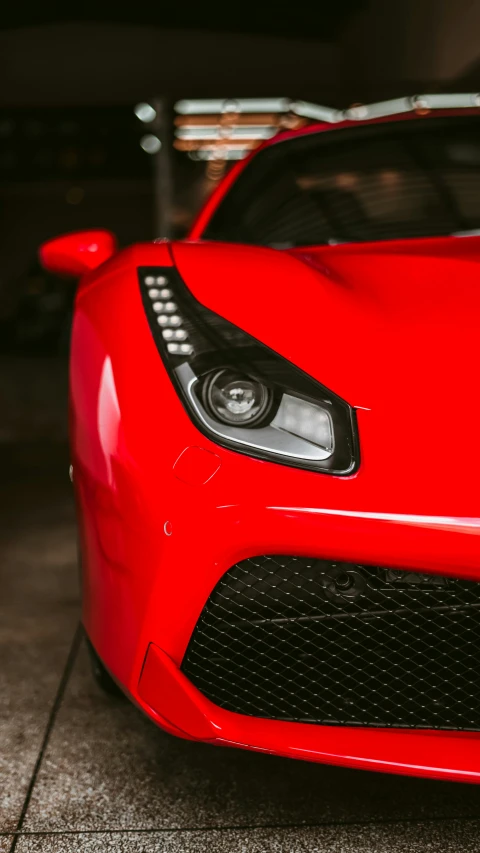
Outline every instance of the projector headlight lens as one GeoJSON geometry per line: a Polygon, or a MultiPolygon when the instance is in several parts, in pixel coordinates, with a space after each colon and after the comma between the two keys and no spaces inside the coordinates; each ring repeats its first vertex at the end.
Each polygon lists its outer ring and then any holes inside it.
{"type": "Polygon", "coordinates": [[[252,427],[265,421],[273,406],[273,391],[257,380],[227,368],[207,374],[201,386],[200,396],[209,414],[225,424],[246,425],[252,427]]]}

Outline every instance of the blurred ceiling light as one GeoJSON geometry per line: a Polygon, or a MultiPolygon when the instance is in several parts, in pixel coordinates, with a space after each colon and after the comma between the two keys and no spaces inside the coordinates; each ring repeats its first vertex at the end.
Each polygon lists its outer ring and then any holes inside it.
{"type": "Polygon", "coordinates": [[[421,114],[427,114],[431,109],[454,108],[466,108],[480,105],[479,95],[474,93],[453,93],[449,94],[417,95],[410,97],[397,98],[366,105],[362,104],[355,104],[343,112],[343,119],[354,120],[369,119],[415,111],[421,114]]]}
{"type": "Polygon", "coordinates": [[[345,117],[349,119],[360,120],[368,118],[368,108],[366,105],[359,103],[355,103],[350,106],[345,112],[345,117]]]}
{"type": "Polygon", "coordinates": [[[140,143],[141,148],[147,153],[151,155],[155,154],[159,152],[162,146],[160,139],[156,136],[152,134],[147,134],[141,138],[140,143]]]}
{"type": "Polygon", "coordinates": [[[137,104],[134,108],[134,112],[139,120],[145,123],[151,123],[155,119],[157,114],[155,109],[148,103],[143,102],[137,104]]]}
{"type": "Polygon", "coordinates": [[[194,116],[216,114],[216,115],[254,113],[294,114],[306,118],[323,121],[330,123],[340,121],[342,117],[341,111],[325,106],[303,101],[292,101],[288,98],[267,98],[263,99],[246,98],[238,99],[182,100],[175,103],[175,111],[181,115],[190,115],[194,116]]]}
{"type": "Polygon", "coordinates": [[[270,138],[277,133],[278,129],[275,127],[249,126],[227,128],[219,126],[207,127],[197,126],[192,128],[186,127],[178,128],[175,133],[176,137],[180,139],[202,140],[227,139],[266,139],[270,138]]]}
{"type": "MultiPolygon", "coordinates": [[[[284,117],[280,115],[272,113],[263,113],[253,114],[236,114],[233,118],[232,124],[236,126],[250,125],[259,126],[278,126],[284,117]]],[[[203,115],[177,116],[174,121],[175,127],[217,126],[222,122],[222,117],[225,122],[225,116],[201,114],[203,115]]]]}
{"type": "Polygon", "coordinates": [[[332,108],[303,101],[290,102],[289,111],[296,115],[318,121],[325,121],[329,123],[334,123],[340,121],[342,118],[342,112],[332,108]]]}
{"type": "MultiPolygon", "coordinates": [[[[262,140],[219,140],[218,143],[214,140],[209,140],[199,141],[193,140],[175,139],[173,144],[175,149],[183,151],[193,151],[206,150],[220,152],[235,150],[242,150],[247,151],[257,147],[262,140]]],[[[221,155],[217,153],[217,157],[221,155]]]]}
{"type": "Polygon", "coordinates": [[[237,116],[236,122],[239,123],[239,114],[250,113],[266,113],[287,114],[318,121],[333,123],[345,120],[361,120],[413,111],[422,112],[434,109],[480,107],[480,93],[452,93],[450,94],[416,95],[412,97],[397,98],[372,104],[354,104],[346,110],[339,110],[327,106],[299,100],[293,101],[287,98],[270,98],[260,99],[256,98],[193,100],[180,100],[175,105],[175,111],[181,115],[198,116],[202,115],[237,116]]]}
{"type": "MultiPolygon", "coordinates": [[[[308,119],[294,114],[291,109],[292,101],[288,98],[244,98],[238,99],[224,98],[226,99],[184,100],[175,103],[175,109],[178,114],[174,122],[176,127],[174,145],[175,149],[189,152],[190,159],[203,160],[207,162],[243,159],[264,140],[270,139],[283,129],[302,126],[308,123],[308,119]]],[[[323,110],[326,119],[334,111],[319,107],[323,110]]]]}
{"type": "MultiPolygon", "coordinates": [[[[353,104],[346,110],[335,109],[327,106],[299,100],[293,101],[288,98],[235,98],[191,100],[184,99],[175,103],[175,110],[179,116],[175,120],[176,127],[174,145],[177,150],[188,152],[191,159],[211,161],[244,158],[264,140],[271,138],[282,130],[304,126],[313,120],[332,124],[344,121],[361,121],[408,112],[415,112],[422,115],[433,109],[469,107],[480,107],[480,93],[419,95],[370,104],[353,104]]],[[[394,181],[393,176],[384,179],[394,181]]]]}
{"type": "Polygon", "coordinates": [[[192,151],[188,152],[188,157],[193,160],[198,161],[229,160],[238,160],[243,159],[250,153],[249,149],[244,148],[221,150],[221,152],[217,149],[208,149],[204,148],[196,151],[192,151]]]}
{"type": "Polygon", "coordinates": [[[249,112],[253,113],[266,112],[270,112],[279,113],[288,112],[290,108],[290,99],[286,98],[267,98],[263,99],[253,98],[248,98],[232,99],[229,98],[225,99],[193,100],[182,99],[175,104],[175,111],[180,114],[184,115],[215,114],[220,114],[228,112],[249,112]]]}

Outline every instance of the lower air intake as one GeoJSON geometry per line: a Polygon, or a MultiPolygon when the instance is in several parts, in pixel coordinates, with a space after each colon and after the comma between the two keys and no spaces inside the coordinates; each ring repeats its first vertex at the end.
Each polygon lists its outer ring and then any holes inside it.
{"type": "Polygon", "coordinates": [[[211,701],[228,710],[257,717],[333,725],[480,730],[480,584],[431,574],[294,557],[263,556],[243,561],[232,567],[215,587],[199,619],[182,664],[182,671],[211,701]]]}

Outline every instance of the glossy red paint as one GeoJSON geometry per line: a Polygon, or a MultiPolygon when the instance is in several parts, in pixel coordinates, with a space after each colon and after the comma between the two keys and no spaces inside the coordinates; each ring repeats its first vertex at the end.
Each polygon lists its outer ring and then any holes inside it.
{"type": "Polygon", "coordinates": [[[472,392],[472,375],[463,365],[478,364],[480,237],[325,247],[282,252],[271,249],[201,243],[146,243],[124,250],[81,279],[72,333],[70,376],[71,450],[80,526],[83,573],[83,623],[99,655],[126,693],[158,724],[180,736],[328,763],[467,781],[480,781],[480,733],[336,727],[263,720],[232,713],[215,706],[178,670],[195,625],[213,586],[235,562],[260,554],[287,554],[417,569],[480,580],[480,500],[478,490],[480,459],[468,437],[452,446],[452,433],[443,414],[460,401],[468,401],[468,411],[458,419],[468,436],[480,418],[480,398],[472,392]],[[176,266],[195,298],[298,365],[357,408],[362,463],[354,476],[340,477],[295,469],[223,449],[200,433],[185,412],[153,341],[138,287],[137,266],[176,266]]]}
{"type": "Polygon", "coordinates": [[[110,232],[103,230],[93,230],[72,233],[55,238],[42,245],[40,249],[40,260],[44,268],[52,273],[76,278],[94,269],[114,255],[117,250],[117,244],[115,236],[110,232]]]}
{"type": "Polygon", "coordinates": [[[221,460],[219,456],[201,447],[187,447],[180,455],[173,466],[173,470],[176,478],[190,485],[205,485],[215,474],[218,470],[221,464],[221,460]]]}

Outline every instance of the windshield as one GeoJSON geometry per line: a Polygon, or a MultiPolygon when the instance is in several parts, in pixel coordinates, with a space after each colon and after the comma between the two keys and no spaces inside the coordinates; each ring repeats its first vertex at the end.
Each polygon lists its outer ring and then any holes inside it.
{"type": "Polygon", "coordinates": [[[258,153],[244,170],[220,204],[202,235],[206,239],[288,248],[294,246],[437,236],[480,230],[480,116],[418,119],[307,134],[274,144],[258,153]]]}

